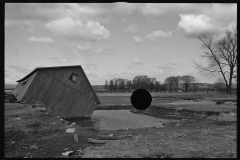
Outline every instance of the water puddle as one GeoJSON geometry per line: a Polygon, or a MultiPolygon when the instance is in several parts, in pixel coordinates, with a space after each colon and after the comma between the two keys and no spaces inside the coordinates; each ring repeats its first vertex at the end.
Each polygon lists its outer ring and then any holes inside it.
{"type": "Polygon", "coordinates": [[[157,118],[146,115],[139,114],[135,114],[128,111],[130,110],[95,110],[91,118],[92,119],[76,119],[68,120],[70,124],[74,122],[78,125],[82,127],[89,127],[98,129],[103,130],[114,130],[129,129],[133,129],[151,127],[159,127],[157,128],[164,127],[162,123],[171,122],[178,122],[178,120],[159,118],[157,118]]]}

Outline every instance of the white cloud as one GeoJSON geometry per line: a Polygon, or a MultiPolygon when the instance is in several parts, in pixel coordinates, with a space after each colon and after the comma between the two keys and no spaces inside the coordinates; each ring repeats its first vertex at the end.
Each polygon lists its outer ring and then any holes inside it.
{"type": "Polygon", "coordinates": [[[230,29],[231,31],[235,26],[236,28],[236,23],[234,22],[229,23],[227,26],[223,26],[218,24],[218,23],[213,22],[211,18],[205,15],[190,15],[180,14],[180,20],[178,24],[178,27],[186,36],[190,38],[194,38],[200,35],[201,34],[207,33],[211,33],[215,34],[216,38],[220,38],[224,33],[226,29],[230,29]]]}
{"type": "Polygon", "coordinates": [[[143,42],[143,38],[137,36],[133,36],[134,41],[139,44],[143,42]]]}
{"type": "Polygon", "coordinates": [[[91,21],[86,22],[88,23],[83,23],[81,20],[73,19],[69,17],[57,20],[55,20],[50,22],[45,25],[47,29],[54,33],[62,36],[69,39],[74,40],[85,40],[94,41],[102,39],[106,39],[109,37],[110,33],[109,31],[102,26],[101,26],[99,22],[91,21]]]}
{"type": "Polygon", "coordinates": [[[153,31],[153,32],[148,34],[146,37],[148,39],[152,41],[156,41],[157,38],[164,37],[170,37],[172,35],[172,31],[170,31],[167,33],[168,32],[164,32],[160,30],[158,31],[153,31]]]}
{"type": "Polygon", "coordinates": [[[88,56],[94,55],[98,54],[97,55],[109,53],[110,51],[114,51],[116,48],[112,46],[109,45],[105,46],[96,46],[88,44],[84,44],[86,45],[76,45],[79,51],[84,54],[88,56]]]}
{"type": "Polygon", "coordinates": [[[129,25],[126,29],[127,32],[137,32],[138,30],[138,26],[135,24],[131,24],[133,25],[129,25]]]}
{"type": "Polygon", "coordinates": [[[132,62],[133,65],[142,65],[144,63],[139,59],[134,59],[132,62]]]}
{"type": "Polygon", "coordinates": [[[52,43],[53,41],[51,38],[47,37],[35,37],[33,36],[27,40],[30,42],[34,42],[45,43],[52,43]]]}

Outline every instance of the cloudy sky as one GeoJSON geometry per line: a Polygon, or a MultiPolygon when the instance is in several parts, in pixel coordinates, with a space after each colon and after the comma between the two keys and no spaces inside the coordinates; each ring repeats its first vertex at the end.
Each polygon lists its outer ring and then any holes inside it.
{"type": "Polygon", "coordinates": [[[150,77],[154,77],[162,83],[166,77],[180,75],[192,75],[201,83],[213,83],[217,77],[206,77],[199,74],[194,65],[194,61],[206,65],[206,61],[199,56],[203,53],[200,47],[200,41],[196,38],[198,34],[205,33],[214,33],[216,38],[222,37],[225,29],[230,29],[236,24],[237,16],[237,4],[206,4],[143,4],[116,3],[106,4],[87,4],[83,3],[79,4],[66,3],[42,4],[33,3],[29,4],[5,3],[5,83],[14,83],[37,67],[59,66],[72,65],[82,65],[82,66],[92,85],[104,84],[105,80],[109,80],[113,78],[121,78],[132,79],[138,75],[146,75],[150,77]]]}

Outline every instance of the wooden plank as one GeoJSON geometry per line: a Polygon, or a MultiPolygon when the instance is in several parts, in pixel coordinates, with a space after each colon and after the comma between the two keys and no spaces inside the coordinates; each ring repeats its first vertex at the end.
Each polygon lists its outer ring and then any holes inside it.
{"type": "Polygon", "coordinates": [[[53,79],[50,77],[48,78],[52,79],[50,82],[49,86],[46,88],[45,87],[43,91],[42,91],[44,95],[43,94],[42,103],[45,104],[48,108],[48,104],[46,103],[50,98],[51,100],[50,93],[52,92],[50,92],[52,88],[54,83],[54,79],[53,79]]]}
{"type": "Polygon", "coordinates": [[[61,109],[64,97],[65,94],[68,88],[69,87],[67,87],[63,85],[62,88],[62,90],[58,99],[57,100],[57,101],[53,109],[52,109],[54,113],[58,114],[59,110],[61,109]]]}
{"type": "Polygon", "coordinates": [[[69,96],[68,97],[67,103],[66,104],[66,108],[67,108],[64,113],[66,117],[68,117],[69,119],[71,111],[73,107],[73,105],[72,107],[73,101],[76,95],[76,91],[75,91],[72,89],[69,96]]]}
{"type": "MultiPolygon", "coordinates": [[[[28,97],[25,98],[25,97],[29,91],[29,87],[30,88],[32,83],[34,83],[35,79],[34,81],[35,76],[36,78],[37,72],[32,75],[32,76],[27,79],[27,83],[23,86],[21,85],[21,88],[19,88],[20,90],[18,99],[21,100],[26,101],[24,100],[28,97]]],[[[21,84],[22,84],[22,83],[26,81],[22,81],[21,84]]]]}
{"type": "Polygon", "coordinates": [[[75,115],[78,117],[83,117],[84,106],[82,105],[84,102],[84,95],[83,97],[80,93],[78,94],[79,100],[79,101],[76,113],[75,115]]]}
{"type": "Polygon", "coordinates": [[[76,95],[75,100],[74,98],[73,104],[72,104],[74,108],[71,110],[70,118],[71,117],[75,117],[76,112],[79,106],[78,107],[79,99],[79,94],[77,91],[76,95]]]}
{"type": "Polygon", "coordinates": [[[48,94],[48,98],[45,103],[50,109],[49,103],[50,104],[51,103],[54,97],[54,93],[55,95],[54,90],[56,87],[57,81],[53,79],[53,83],[51,85],[49,90],[47,91],[49,92],[45,92],[48,94]]]}
{"type": "Polygon", "coordinates": [[[45,87],[48,80],[48,76],[45,74],[41,72],[38,73],[42,76],[39,78],[39,83],[40,83],[37,89],[36,90],[37,94],[38,92],[38,96],[36,102],[37,103],[41,103],[41,101],[40,97],[42,94],[42,92],[44,88],[45,87]]]}
{"type": "Polygon", "coordinates": [[[55,112],[58,113],[56,112],[60,109],[62,101],[61,103],[62,100],[63,102],[64,95],[68,87],[67,87],[64,85],[62,85],[61,88],[61,90],[59,94],[59,96],[56,100],[55,105],[52,109],[54,113],[55,112]]]}
{"type": "Polygon", "coordinates": [[[35,85],[37,81],[37,80],[39,77],[38,72],[36,72],[34,76],[35,77],[32,77],[33,75],[30,77],[32,80],[28,79],[32,82],[31,83],[28,87],[26,93],[25,91],[24,101],[27,100],[29,104],[30,102],[30,105],[34,97],[35,85]],[[32,100],[29,100],[30,99],[32,100]]]}
{"type": "Polygon", "coordinates": [[[43,83],[44,85],[41,91],[40,92],[39,96],[38,97],[38,101],[41,103],[45,104],[46,106],[45,101],[47,97],[46,94],[46,90],[48,89],[51,84],[53,79],[44,73],[42,71],[42,75],[43,74],[45,78],[45,82],[43,83]]]}
{"type": "Polygon", "coordinates": [[[60,117],[64,118],[64,112],[66,109],[67,108],[66,105],[67,101],[66,103],[68,96],[69,92],[70,94],[71,88],[67,87],[66,91],[63,96],[62,99],[59,104],[59,108],[57,109],[60,109],[56,112],[60,117]]]}
{"type": "Polygon", "coordinates": [[[34,87],[31,94],[32,94],[32,98],[33,97],[30,103],[32,104],[36,104],[39,96],[40,94],[39,89],[40,91],[40,87],[41,85],[43,80],[44,80],[41,73],[39,72],[38,72],[34,79],[34,84],[33,82],[34,87]]]}
{"type": "Polygon", "coordinates": [[[53,98],[49,105],[49,106],[51,109],[52,111],[54,109],[57,102],[59,98],[64,86],[63,85],[62,83],[57,81],[56,83],[56,87],[55,85],[53,92],[55,93],[53,96],[53,98]]]}
{"type": "Polygon", "coordinates": [[[87,106],[87,110],[86,108],[85,112],[83,116],[85,117],[89,117],[89,112],[91,109],[92,105],[91,101],[88,100],[87,103],[88,101],[87,106]]]}

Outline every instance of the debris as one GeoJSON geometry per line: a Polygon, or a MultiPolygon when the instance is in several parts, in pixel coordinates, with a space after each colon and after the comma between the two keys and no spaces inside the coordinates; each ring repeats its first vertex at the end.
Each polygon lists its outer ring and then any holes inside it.
{"type": "Polygon", "coordinates": [[[14,140],[13,142],[12,140],[11,144],[15,144],[14,140]]]}
{"type": "Polygon", "coordinates": [[[76,124],[74,121],[71,125],[71,126],[75,126],[76,124]]]}
{"type": "Polygon", "coordinates": [[[35,145],[37,144],[30,146],[30,149],[37,149],[39,148],[35,145]]]}
{"type": "Polygon", "coordinates": [[[58,119],[61,117],[57,116],[58,119]]]}
{"type": "Polygon", "coordinates": [[[56,123],[57,122],[53,122],[54,126],[56,123]]]}
{"type": "Polygon", "coordinates": [[[66,150],[70,150],[67,148],[63,149],[66,150]]]}
{"type": "Polygon", "coordinates": [[[217,101],[216,104],[219,105],[224,104],[224,102],[222,101],[217,101]]]}
{"type": "Polygon", "coordinates": [[[31,153],[27,153],[25,157],[22,158],[32,158],[32,157],[31,153]]]}
{"type": "Polygon", "coordinates": [[[77,144],[78,142],[78,133],[75,133],[74,136],[74,140],[77,144]]]}
{"type": "Polygon", "coordinates": [[[100,140],[89,138],[88,141],[89,143],[100,144],[104,144],[113,140],[100,140]]]}
{"type": "Polygon", "coordinates": [[[64,156],[69,156],[73,154],[73,151],[67,151],[61,154],[64,156]]]}
{"type": "Polygon", "coordinates": [[[22,147],[23,149],[27,149],[27,147],[22,147]]]}
{"type": "Polygon", "coordinates": [[[14,118],[14,120],[19,120],[23,118],[21,118],[14,118]]]}
{"type": "Polygon", "coordinates": [[[66,131],[68,133],[75,133],[76,132],[76,128],[67,128],[66,131]]]}

